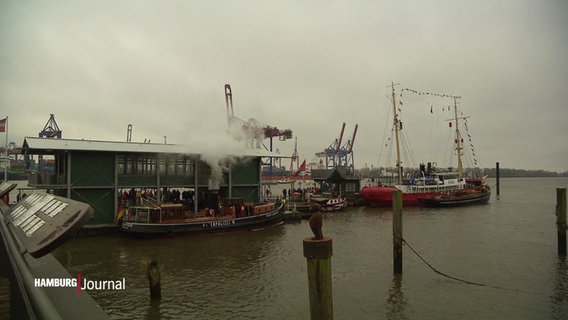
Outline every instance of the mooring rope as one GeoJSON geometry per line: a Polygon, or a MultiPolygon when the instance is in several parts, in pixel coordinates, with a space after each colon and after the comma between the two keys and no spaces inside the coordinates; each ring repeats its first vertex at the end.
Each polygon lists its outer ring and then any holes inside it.
{"type": "Polygon", "coordinates": [[[404,245],[408,246],[409,249],[421,260],[431,269],[435,272],[435,273],[454,280],[465,283],[479,286],[483,286],[492,287],[492,286],[476,282],[474,282],[457,278],[449,275],[440,271],[433,266],[414,249],[404,238],[402,240],[404,245]]]}
{"type": "Polygon", "coordinates": [[[533,293],[523,291],[521,290],[505,288],[503,287],[485,284],[466,280],[455,277],[442,272],[436,268],[431,264],[414,249],[404,238],[402,240],[404,245],[405,245],[421,260],[431,269],[435,272],[435,273],[453,280],[472,285],[497,289],[531,294],[533,293]]]}

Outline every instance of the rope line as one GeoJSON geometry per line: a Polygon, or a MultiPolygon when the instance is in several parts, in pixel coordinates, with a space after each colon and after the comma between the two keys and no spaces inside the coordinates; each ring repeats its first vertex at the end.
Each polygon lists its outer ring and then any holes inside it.
{"type": "Polygon", "coordinates": [[[466,280],[455,277],[442,272],[434,267],[413,248],[403,237],[402,241],[404,245],[408,246],[409,249],[421,260],[431,269],[435,272],[435,273],[453,280],[472,285],[497,289],[511,291],[529,293],[520,290],[505,288],[503,287],[490,285],[466,280]]]}

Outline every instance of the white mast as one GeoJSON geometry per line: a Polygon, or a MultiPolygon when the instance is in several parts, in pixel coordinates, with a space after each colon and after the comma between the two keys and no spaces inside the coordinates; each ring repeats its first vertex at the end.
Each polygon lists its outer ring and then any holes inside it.
{"type": "Polygon", "coordinates": [[[395,129],[396,153],[397,151],[397,161],[396,165],[398,174],[398,184],[402,184],[402,168],[400,158],[400,149],[399,136],[400,122],[398,119],[396,108],[395,93],[394,88],[395,84],[391,82],[392,94],[393,116],[393,125],[395,129]]]}
{"type": "Polygon", "coordinates": [[[453,97],[454,101],[454,110],[455,132],[455,147],[458,164],[458,178],[463,178],[463,166],[462,157],[463,153],[462,152],[463,148],[461,142],[462,142],[461,135],[459,129],[459,125],[458,120],[461,119],[466,119],[469,117],[458,117],[457,106],[457,98],[459,98],[455,96],[453,97]]]}

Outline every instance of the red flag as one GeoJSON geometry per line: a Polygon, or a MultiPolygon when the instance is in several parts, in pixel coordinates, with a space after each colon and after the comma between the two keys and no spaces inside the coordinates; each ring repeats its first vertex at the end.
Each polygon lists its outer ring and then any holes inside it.
{"type": "Polygon", "coordinates": [[[5,132],[6,130],[6,128],[7,118],[3,118],[5,119],[0,119],[0,132],[5,132]]]}
{"type": "Polygon", "coordinates": [[[294,176],[298,176],[300,172],[306,171],[306,160],[304,160],[298,169],[294,174],[294,176]]]}
{"type": "Polygon", "coordinates": [[[302,171],[306,171],[306,160],[304,160],[301,165],[299,170],[300,172],[302,171]]]}

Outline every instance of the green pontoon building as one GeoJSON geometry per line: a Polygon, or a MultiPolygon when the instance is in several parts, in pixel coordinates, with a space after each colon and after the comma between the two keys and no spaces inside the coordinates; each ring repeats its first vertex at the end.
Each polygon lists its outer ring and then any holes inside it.
{"type": "Polygon", "coordinates": [[[220,197],[241,197],[248,201],[258,203],[261,199],[261,171],[262,157],[279,156],[260,149],[252,149],[244,148],[236,154],[225,155],[219,154],[205,155],[184,145],[69,139],[56,139],[32,137],[25,137],[22,150],[30,171],[28,187],[47,190],[57,195],[87,203],[95,209],[95,217],[91,224],[107,224],[115,222],[115,215],[121,203],[121,196],[124,191],[135,190],[152,190],[156,199],[161,199],[162,193],[174,189],[190,190],[193,196],[192,209],[196,211],[206,206],[210,189],[219,190],[220,197]]]}

